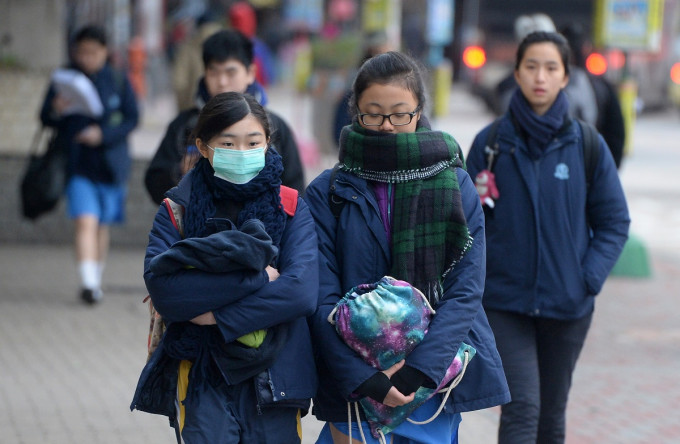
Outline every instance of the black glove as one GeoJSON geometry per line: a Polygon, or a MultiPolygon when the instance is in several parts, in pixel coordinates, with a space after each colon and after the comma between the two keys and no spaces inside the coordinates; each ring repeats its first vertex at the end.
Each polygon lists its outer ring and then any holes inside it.
{"type": "Polygon", "coordinates": [[[386,374],[382,372],[377,372],[358,387],[355,392],[363,396],[367,396],[376,401],[382,403],[392,387],[392,384],[386,374]]]}
{"type": "Polygon", "coordinates": [[[407,396],[416,391],[429,379],[424,373],[410,366],[405,365],[391,377],[391,384],[398,389],[403,395],[407,396]]]}

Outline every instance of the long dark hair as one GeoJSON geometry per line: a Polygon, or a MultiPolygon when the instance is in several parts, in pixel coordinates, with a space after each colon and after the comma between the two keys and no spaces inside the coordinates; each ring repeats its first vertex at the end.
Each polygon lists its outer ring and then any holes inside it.
{"type": "Polygon", "coordinates": [[[375,83],[384,85],[395,83],[404,87],[413,93],[416,98],[421,109],[425,108],[426,100],[426,90],[420,66],[414,59],[402,53],[393,51],[374,56],[363,63],[353,83],[352,92],[349,102],[349,109],[352,116],[357,116],[357,103],[362,93],[371,85],[375,83]]]}
{"type": "Polygon", "coordinates": [[[529,34],[522,40],[517,50],[515,64],[515,72],[519,69],[522,60],[529,46],[540,43],[553,43],[556,47],[560,55],[565,72],[565,76],[569,74],[569,69],[570,49],[569,44],[565,37],[559,33],[553,32],[536,31],[529,34]]]}

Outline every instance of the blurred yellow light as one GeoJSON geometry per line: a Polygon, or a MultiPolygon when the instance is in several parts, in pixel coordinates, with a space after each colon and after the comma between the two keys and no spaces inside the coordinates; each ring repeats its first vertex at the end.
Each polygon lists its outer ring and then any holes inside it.
{"type": "Polygon", "coordinates": [[[481,47],[477,46],[470,46],[465,49],[463,53],[463,62],[468,68],[475,69],[482,67],[486,61],[486,56],[484,51],[481,47]]]}
{"type": "Polygon", "coordinates": [[[604,74],[607,70],[607,62],[605,58],[602,54],[596,53],[592,53],[587,57],[586,62],[586,67],[589,72],[594,75],[600,75],[604,74]]]}

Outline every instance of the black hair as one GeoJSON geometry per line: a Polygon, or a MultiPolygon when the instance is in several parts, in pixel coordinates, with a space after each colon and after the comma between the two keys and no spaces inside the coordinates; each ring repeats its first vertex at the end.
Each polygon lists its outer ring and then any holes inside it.
{"type": "Polygon", "coordinates": [[[247,68],[253,63],[254,57],[253,43],[250,39],[240,32],[235,30],[223,30],[212,35],[203,43],[202,50],[202,58],[205,69],[213,62],[224,62],[230,59],[236,59],[247,68]]]}
{"type": "Polygon", "coordinates": [[[518,70],[524,56],[529,46],[540,43],[553,43],[556,47],[560,55],[565,72],[565,76],[569,74],[570,47],[565,37],[559,33],[553,32],[536,31],[529,34],[522,40],[517,49],[515,65],[515,70],[518,70]]]}
{"type": "Polygon", "coordinates": [[[352,87],[352,93],[349,102],[350,113],[355,116],[357,112],[357,104],[362,93],[371,85],[376,83],[384,85],[396,83],[412,92],[416,98],[421,109],[425,108],[426,98],[426,91],[421,68],[416,60],[400,52],[390,51],[385,53],[374,56],[363,63],[358,72],[352,87]]]}
{"type": "Polygon", "coordinates": [[[269,140],[271,133],[271,126],[266,112],[256,99],[249,94],[233,92],[226,92],[218,94],[211,98],[208,102],[202,109],[199,115],[198,120],[193,132],[193,139],[199,138],[204,142],[208,141],[218,134],[224,129],[238,122],[247,116],[251,114],[256,117],[262,125],[265,132],[266,139],[269,140]]]}
{"type": "Polygon", "coordinates": [[[107,38],[106,33],[103,28],[97,25],[86,25],[77,31],[73,38],[74,45],[80,43],[86,40],[91,40],[97,42],[103,46],[107,46],[107,38]]]}
{"type": "Polygon", "coordinates": [[[571,49],[572,61],[574,65],[583,68],[586,66],[586,60],[583,49],[587,39],[583,27],[579,24],[574,23],[567,26],[561,30],[561,33],[567,40],[571,49]]]}
{"type": "Polygon", "coordinates": [[[199,27],[205,24],[212,23],[219,23],[219,20],[217,16],[210,10],[206,11],[197,17],[195,25],[199,27]]]}

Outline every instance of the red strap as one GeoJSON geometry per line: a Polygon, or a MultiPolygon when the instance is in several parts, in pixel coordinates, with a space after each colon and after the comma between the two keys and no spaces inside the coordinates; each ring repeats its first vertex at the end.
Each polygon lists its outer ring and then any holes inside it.
{"type": "Polygon", "coordinates": [[[292,188],[281,185],[280,188],[280,194],[281,202],[284,212],[290,216],[294,216],[297,207],[298,199],[298,191],[292,188]]]}
{"type": "Polygon", "coordinates": [[[177,220],[176,220],[170,203],[168,199],[169,198],[164,198],[163,203],[164,203],[169,214],[171,220],[174,226],[177,230],[179,230],[179,226],[177,220]]]}

